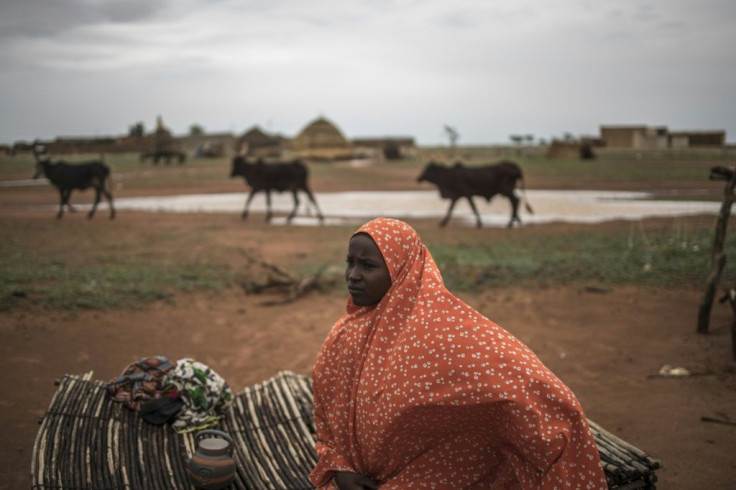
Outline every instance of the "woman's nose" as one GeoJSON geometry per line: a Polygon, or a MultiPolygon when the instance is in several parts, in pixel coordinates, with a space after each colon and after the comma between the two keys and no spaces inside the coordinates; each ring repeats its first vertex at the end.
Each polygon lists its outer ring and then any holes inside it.
{"type": "Polygon", "coordinates": [[[349,271],[348,278],[348,279],[352,281],[356,281],[360,279],[361,278],[361,274],[358,267],[354,267],[349,271]]]}

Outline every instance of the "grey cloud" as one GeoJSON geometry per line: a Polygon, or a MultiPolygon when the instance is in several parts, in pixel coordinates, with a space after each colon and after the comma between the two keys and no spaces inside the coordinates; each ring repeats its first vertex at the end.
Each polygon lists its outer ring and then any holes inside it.
{"type": "Polygon", "coordinates": [[[166,8],[166,2],[152,2],[144,0],[118,0],[111,2],[92,3],[82,0],[13,0],[0,3],[0,38],[23,37],[51,37],[80,26],[105,22],[124,23],[143,20],[166,8]]]}
{"type": "Polygon", "coordinates": [[[472,27],[474,23],[471,19],[465,16],[454,14],[443,15],[439,20],[439,24],[447,26],[453,28],[467,28],[472,27]]]}
{"type": "Polygon", "coordinates": [[[655,11],[654,7],[650,4],[646,4],[639,7],[633,15],[634,19],[645,23],[649,23],[654,22],[660,19],[660,15],[655,11]]]}

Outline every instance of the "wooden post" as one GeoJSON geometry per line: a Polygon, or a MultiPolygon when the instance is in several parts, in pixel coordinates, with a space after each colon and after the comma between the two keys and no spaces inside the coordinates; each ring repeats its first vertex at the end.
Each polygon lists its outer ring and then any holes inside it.
{"type": "Polygon", "coordinates": [[[731,307],[733,315],[731,327],[732,343],[732,355],[734,360],[736,360],[736,285],[732,285],[732,286],[728,288],[724,295],[719,301],[721,303],[728,301],[731,307]]]}
{"type": "Polygon", "coordinates": [[[726,262],[726,257],[723,251],[727,226],[734,198],[734,188],[736,184],[736,168],[729,168],[717,166],[711,168],[710,180],[724,180],[728,182],[724,190],[724,197],[718,218],[712,253],[711,269],[708,278],[705,293],[699,309],[697,331],[704,334],[708,333],[710,316],[713,301],[719,279],[726,262]]]}

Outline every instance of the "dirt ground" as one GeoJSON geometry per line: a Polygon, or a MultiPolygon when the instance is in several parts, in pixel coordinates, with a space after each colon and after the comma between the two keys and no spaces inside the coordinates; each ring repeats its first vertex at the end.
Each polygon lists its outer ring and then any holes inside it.
{"type": "MultiPolygon", "coordinates": [[[[715,303],[709,336],[694,332],[701,291],[623,287],[600,292],[572,286],[535,290],[480,290],[458,296],[523,340],[577,394],[589,418],[662,461],[659,489],[736,489],[736,426],[700,421],[705,416],[736,422],[736,364],[731,356],[730,326],[733,318],[729,308],[715,303]],[[664,364],[688,369],[693,375],[682,379],[656,376],[664,364]]],[[[317,292],[282,306],[263,306],[263,295],[247,295],[239,287],[216,293],[179,294],[172,303],[156,303],[139,310],[56,313],[35,309],[0,313],[1,384],[0,411],[4,434],[0,452],[0,489],[28,489],[32,446],[42,417],[55,389],[53,380],[66,373],[93,372],[96,379],[106,380],[118,375],[125,366],[143,356],[160,354],[173,360],[191,356],[215,368],[236,390],[266,379],[283,370],[309,374],[317,351],[331,326],[345,308],[345,291],[317,292]]],[[[64,220],[121,233],[135,233],[152,226],[196,227],[211,244],[237,243],[245,240],[268,251],[272,259],[303,254],[303,242],[323,239],[338,251],[347,237],[343,230],[273,227],[251,222],[244,226],[232,215],[176,215],[121,213],[113,223],[106,219],[105,209],[94,221],[88,221],[79,213],[64,220]]],[[[53,220],[48,210],[27,210],[20,206],[0,213],[0,219],[53,220]]],[[[422,236],[438,233],[435,221],[413,223],[422,236]]],[[[520,231],[531,235],[555,226],[565,233],[565,225],[544,225],[520,231]]],[[[456,234],[502,233],[506,230],[482,231],[454,229],[456,234]]],[[[53,203],[56,198],[47,190],[44,199],[53,203]]],[[[63,247],[64,233],[55,237],[63,247]]]]}

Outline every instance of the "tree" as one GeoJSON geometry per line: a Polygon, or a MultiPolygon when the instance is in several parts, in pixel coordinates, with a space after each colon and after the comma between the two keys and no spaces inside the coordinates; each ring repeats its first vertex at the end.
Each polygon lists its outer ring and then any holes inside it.
{"type": "Polygon", "coordinates": [[[133,124],[129,127],[129,135],[132,136],[136,137],[140,137],[144,136],[145,132],[145,127],[143,122],[140,121],[133,124]]]}
{"type": "Polygon", "coordinates": [[[519,145],[521,144],[524,139],[524,136],[522,135],[510,135],[510,137],[509,137],[514,144],[519,145]]]}
{"type": "Polygon", "coordinates": [[[450,147],[454,150],[456,146],[457,141],[459,138],[459,133],[455,128],[451,126],[446,124],[444,126],[444,130],[450,142],[450,147]]]}
{"type": "Polygon", "coordinates": [[[204,129],[200,124],[194,123],[192,124],[191,124],[189,128],[189,132],[190,136],[200,136],[204,134],[205,133],[204,129]]]}

